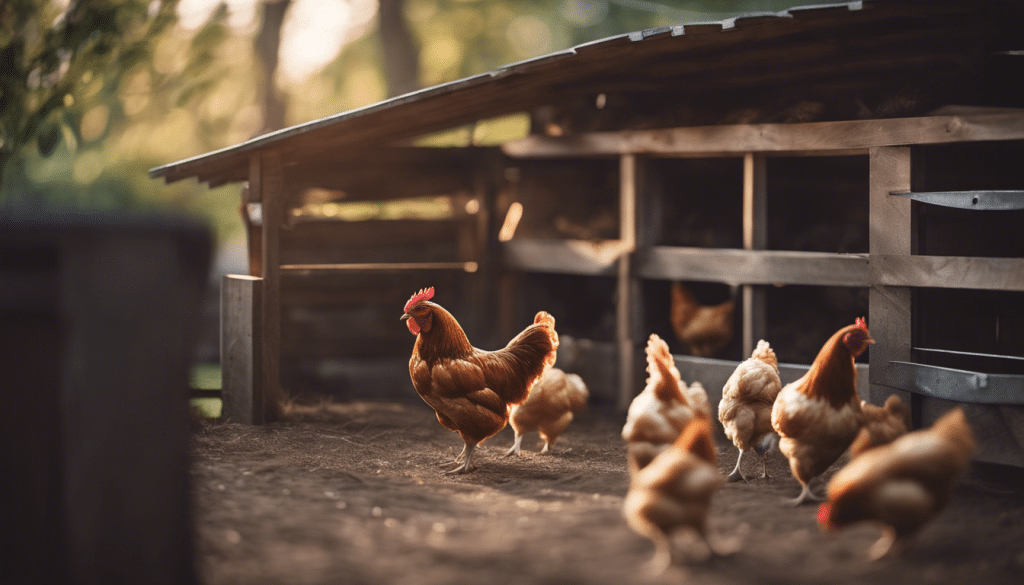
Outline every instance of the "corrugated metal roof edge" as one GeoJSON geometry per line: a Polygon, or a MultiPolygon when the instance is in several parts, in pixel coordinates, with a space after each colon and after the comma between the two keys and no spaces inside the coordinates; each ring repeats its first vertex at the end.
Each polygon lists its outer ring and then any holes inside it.
{"type": "MultiPolygon", "coordinates": [[[[293,137],[373,112],[389,109],[427,97],[434,97],[458,89],[467,89],[478,83],[485,83],[490,79],[521,73],[523,69],[539,64],[575,55],[592,47],[624,40],[640,42],[669,33],[672,37],[685,36],[686,27],[720,25],[722,31],[735,28],[737,20],[761,18],[789,19],[795,17],[793,13],[845,7],[851,11],[863,9],[864,0],[797,6],[778,12],[762,12],[746,14],[720,21],[696,22],[673,26],[658,27],[604,38],[580,44],[568,49],[504,65],[492,71],[428,87],[364,106],[254,137],[243,142],[164,165],[152,168],[148,172],[149,178],[161,178],[189,166],[214,163],[218,160],[248,153],[293,137]]],[[[196,174],[187,174],[170,180],[175,181],[191,177],[196,174]]]]}

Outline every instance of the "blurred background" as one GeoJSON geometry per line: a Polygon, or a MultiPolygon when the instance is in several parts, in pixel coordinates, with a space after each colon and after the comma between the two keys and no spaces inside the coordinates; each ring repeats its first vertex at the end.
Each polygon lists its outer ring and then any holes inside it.
{"type": "MultiPolygon", "coordinates": [[[[378,102],[391,96],[489,71],[500,66],[609,36],[661,25],[728,18],[740,13],[780,10],[800,3],[794,0],[645,1],[641,0],[299,0],[0,0],[0,206],[182,211],[206,219],[213,227],[220,250],[218,264],[244,261],[242,224],[238,209],[237,184],[212,190],[189,181],[166,186],[147,177],[147,169],[238,143],[267,132],[378,102]]],[[[434,145],[493,144],[528,132],[526,116],[426,139],[434,145]]]]}

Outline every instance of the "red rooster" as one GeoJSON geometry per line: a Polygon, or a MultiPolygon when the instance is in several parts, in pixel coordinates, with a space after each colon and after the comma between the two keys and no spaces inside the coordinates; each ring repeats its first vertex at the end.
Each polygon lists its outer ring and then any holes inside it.
{"type": "Polygon", "coordinates": [[[802,485],[802,493],[791,503],[798,505],[809,499],[821,499],[811,494],[808,484],[832,465],[852,443],[860,430],[862,423],[861,403],[856,390],[857,375],[853,360],[873,342],[863,318],[858,318],[854,324],[840,329],[825,343],[807,373],[797,380],[783,387],[773,405],[771,420],[773,427],[780,437],[779,449],[789,460],[792,473],[802,485]]]}
{"type": "Polygon", "coordinates": [[[538,312],[533,323],[500,350],[491,352],[474,348],[456,319],[441,306],[430,301],[434,294],[433,287],[415,293],[405,306],[401,319],[406,320],[410,332],[417,336],[409,366],[412,383],[423,400],[434,409],[441,425],[460,434],[466,445],[447,473],[465,473],[470,471],[473,451],[480,442],[500,431],[508,423],[510,407],[526,400],[532,387],[555,362],[558,343],[554,317],[545,312],[538,312]]]}

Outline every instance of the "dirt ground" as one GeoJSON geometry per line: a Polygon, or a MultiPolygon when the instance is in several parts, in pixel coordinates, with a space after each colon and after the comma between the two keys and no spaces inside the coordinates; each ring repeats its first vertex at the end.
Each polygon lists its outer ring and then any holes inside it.
{"type": "MultiPolygon", "coordinates": [[[[462,446],[457,436],[441,427],[425,404],[358,403],[332,406],[330,417],[256,427],[205,422],[193,441],[194,502],[198,536],[197,555],[200,573],[207,584],[492,584],[757,583],[963,584],[980,577],[985,584],[1019,582],[1024,566],[1024,476],[1020,470],[977,465],[960,484],[949,507],[921,533],[915,547],[906,556],[869,563],[865,551],[879,536],[878,528],[864,525],[831,535],[819,531],[813,506],[794,508],[783,502],[800,491],[779,454],[770,458],[771,479],[724,485],[715,498],[710,516],[712,539],[741,544],[738,553],[681,563],[657,577],[647,570],[653,545],[629,530],[620,513],[628,483],[621,429],[625,414],[591,409],[580,414],[550,454],[539,455],[537,435],[525,438],[523,457],[503,458],[514,437],[509,427],[479,447],[474,461],[478,470],[463,476],[442,476],[436,463],[454,458],[462,446]]],[[[719,444],[719,468],[727,474],[735,463],[736,449],[722,440],[719,444]]],[[[701,549],[681,537],[679,549],[696,558],[701,549]]]]}

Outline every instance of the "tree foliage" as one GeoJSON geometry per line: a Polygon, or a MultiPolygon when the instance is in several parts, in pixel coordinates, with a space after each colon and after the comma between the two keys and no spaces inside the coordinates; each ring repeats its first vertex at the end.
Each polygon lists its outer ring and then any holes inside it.
{"type": "Polygon", "coordinates": [[[47,0],[2,0],[0,4],[0,62],[3,66],[0,82],[0,183],[9,160],[33,140],[42,156],[51,156],[61,139],[75,140],[79,109],[73,107],[94,78],[102,78],[115,85],[122,74],[149,58],[152,39],[174,21],[175,1],[151,2],[140,0],[104,1],[71,0],[66,6],[47,0]]]}
{"type": "MultiPolygon", "coordinates": [[[[241,25],[222,0],[210,0],[212,8],[203,25],[189,29],[177,21],[178,0],[0,0],[0,204],[51,204],[106,208],[153,206],[181,208],[212,219],[222,237],[240,229],[237,186],[211,190],[185,181],[165,186],[148,178],[146,169],[238,143],[266,129],[264,62],[254,43],[263,28],[258,19],[241,25]]],[[[412,43],[402,51],[402,59],[417,58],[417,66],[405,65],[419,80],[403,87],[425,87],[492,70],[500,66],[597,39],[649,27],[728,17],[738,12],[783,9],[799,0],[520,0],[382,0],[399,8],[405,24],[403,36],[412,43]]],[[[334,59],[321,72],[299,82],[288,82],[278,75],[276,89],[288,106],[283,123],[297,124],[386,99],[389,85],[380,26],[369,26],[347,40],[334,59]]],[[[372,10],[374,3],[363,0],[322,0],[347,3],[350,9],[372,10]]],[[[515,123],[508,123],[491,138],[499,140],[505,131],[522,131],[515,123]]],[[[306,0],[291,0],[289,11],[306,0]]]]}

